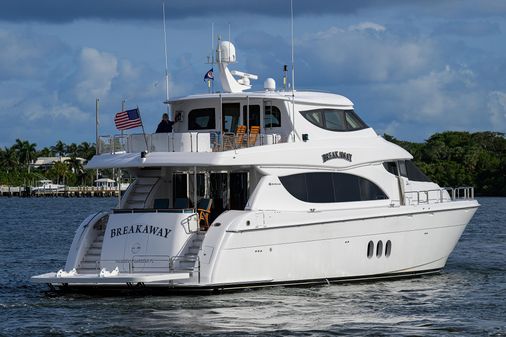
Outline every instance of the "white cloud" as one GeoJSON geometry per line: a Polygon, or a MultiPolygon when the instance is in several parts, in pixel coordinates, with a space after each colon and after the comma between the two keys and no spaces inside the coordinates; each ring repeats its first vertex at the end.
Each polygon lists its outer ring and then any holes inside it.
{"type": "Polygon", "coordinates": [[[352,26],[347,31],[333,26],[324,31],[306,35],[298,41],[297,50],[298,62],[305,64],[303,76],[309,78],[313,83],[316,79],[320,81],[335,82],[337,77],[341,82],[352,83],[362,83],[379,82],[395,80],[404,80],[423,73],[434,58],[434,45],[430,39],[417,38],[413,39],[401,39],[391,34],[383,34],[384,26],[368,22],[352,26]],[[370,34],[371,29],[375,34],[370,34]]]}
{"type": "Polygon", "coordinates": [[[116,57],[111,54],[105,52],[101,52],[92,48],[83,48],[80,52],[78,70],[74,78],[75,82],[74,93],[79,102],[86,103],[98,97],[103,97],[108,95],[111,89],[111,84],[113,80],[118,74],[118,61],[116,57]]]}
{"type": "Polygon", "coordinates": [[[379,24],[371,22],[363,22],[358,24],[350,26],[348,29],[350,31],[372,30],[376,31],[377,32],[383,32],[387,29],[385,27],[379,24]]]}
{"type": "Polygon", "coordinates": [[[0,28],[0,44],[1,48],[0,57],[0,81],[5,80],[23,80],[39,78],[46,76],[50,67],[51,61],[58,57],[65,49],[62,43],[54,37],[46,36],[40,36],[34,33],[22,33],[0,28]]]}

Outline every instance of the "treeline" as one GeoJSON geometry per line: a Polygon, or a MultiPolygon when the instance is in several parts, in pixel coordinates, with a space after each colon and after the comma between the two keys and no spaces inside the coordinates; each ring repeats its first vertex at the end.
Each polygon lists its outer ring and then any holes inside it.
{"type": "Polygon", "coordinates": [[[85,142],[78,144],[66,144],[59,140],[54,146],[45,147],[40,150],[36,148],[37,144],[24,140],[16,139],[15,143],[9,147],[0,148],[0,184],[15,186],[20,186],[31,185],[38,180],[45,179],[49,179],[55,182],[72,186],[81,185],[93,185],[94,175],[94,170],[85,170],[82,162],[80,158],[88,160],[95,154],[95,145],[85,142]],[[37,168],[33,167],[33,164],[38,157],[68,157],[68,159],[62,161],[58,161],[48,168],[41,167],[37,168]]]}
{"type": "Polygon", "coordinates": [[[491,132],[480,132],[474,133],[449,131],[441,133],[436,133],[423,143],[417,143],[401,141],[385,133],[384,138],[399,145],[411,153],[417,166],[435,182],[443,187],[475,186],[475,194],[485,196],[506,196],[506,139],[503,133],[491,132]]]}

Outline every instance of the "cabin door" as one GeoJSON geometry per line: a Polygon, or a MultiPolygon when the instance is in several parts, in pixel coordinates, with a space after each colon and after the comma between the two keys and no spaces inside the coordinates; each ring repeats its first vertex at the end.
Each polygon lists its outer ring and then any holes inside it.
{"type": "Polygon", "coordinates": [[[235,133],[239,123],[240,115],[240,103],[222,103],[222,130],[224,133],[228,132],[235,133]]]}
{"type": "Polygon", "coordinates": [[[230,209],[235,210],[244,210],[245,207],[248,200],[248,172],[231,172],[230,175],[230,209]]]}

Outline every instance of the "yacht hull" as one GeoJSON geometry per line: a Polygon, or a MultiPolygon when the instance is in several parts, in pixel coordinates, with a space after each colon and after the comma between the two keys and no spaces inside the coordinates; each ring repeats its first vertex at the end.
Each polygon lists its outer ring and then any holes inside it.
{"type": "Polygon", "coordinates": [[[111,279],[89,275],[56,278],[53,273],[33,277],[34,282],[45,283],[68,290],[129,289],[146,289],[175,292],[206,291],[286,285],[302,285],[337,282],[363,281],[406,277],[437,272],[444,267],[448,258],[478,206],[477,201],[460,201],[426,206],[409,206],[329,212],[327,216],[322,212],[316,217],[300,212],[285,212],[231,211],[221,215],[206,233],[200,249],[198,267],[183,277],[147,275],[145,281],[128,274],[111,279]],[[318,218],[318,222],[309,221],[318,218]]]}

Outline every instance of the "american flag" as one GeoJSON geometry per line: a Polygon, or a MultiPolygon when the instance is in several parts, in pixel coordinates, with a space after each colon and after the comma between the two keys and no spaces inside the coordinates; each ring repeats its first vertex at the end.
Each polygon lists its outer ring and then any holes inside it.
{"type": "Polygon", "coordinates": [[[138,108],[129,110],[125,111],[119,112],[115,115],[114,121],[117,129],[120,130],[125,130],[137,127],[142,126],[142,121],[141,121],[139,112],[138,108]]]}

